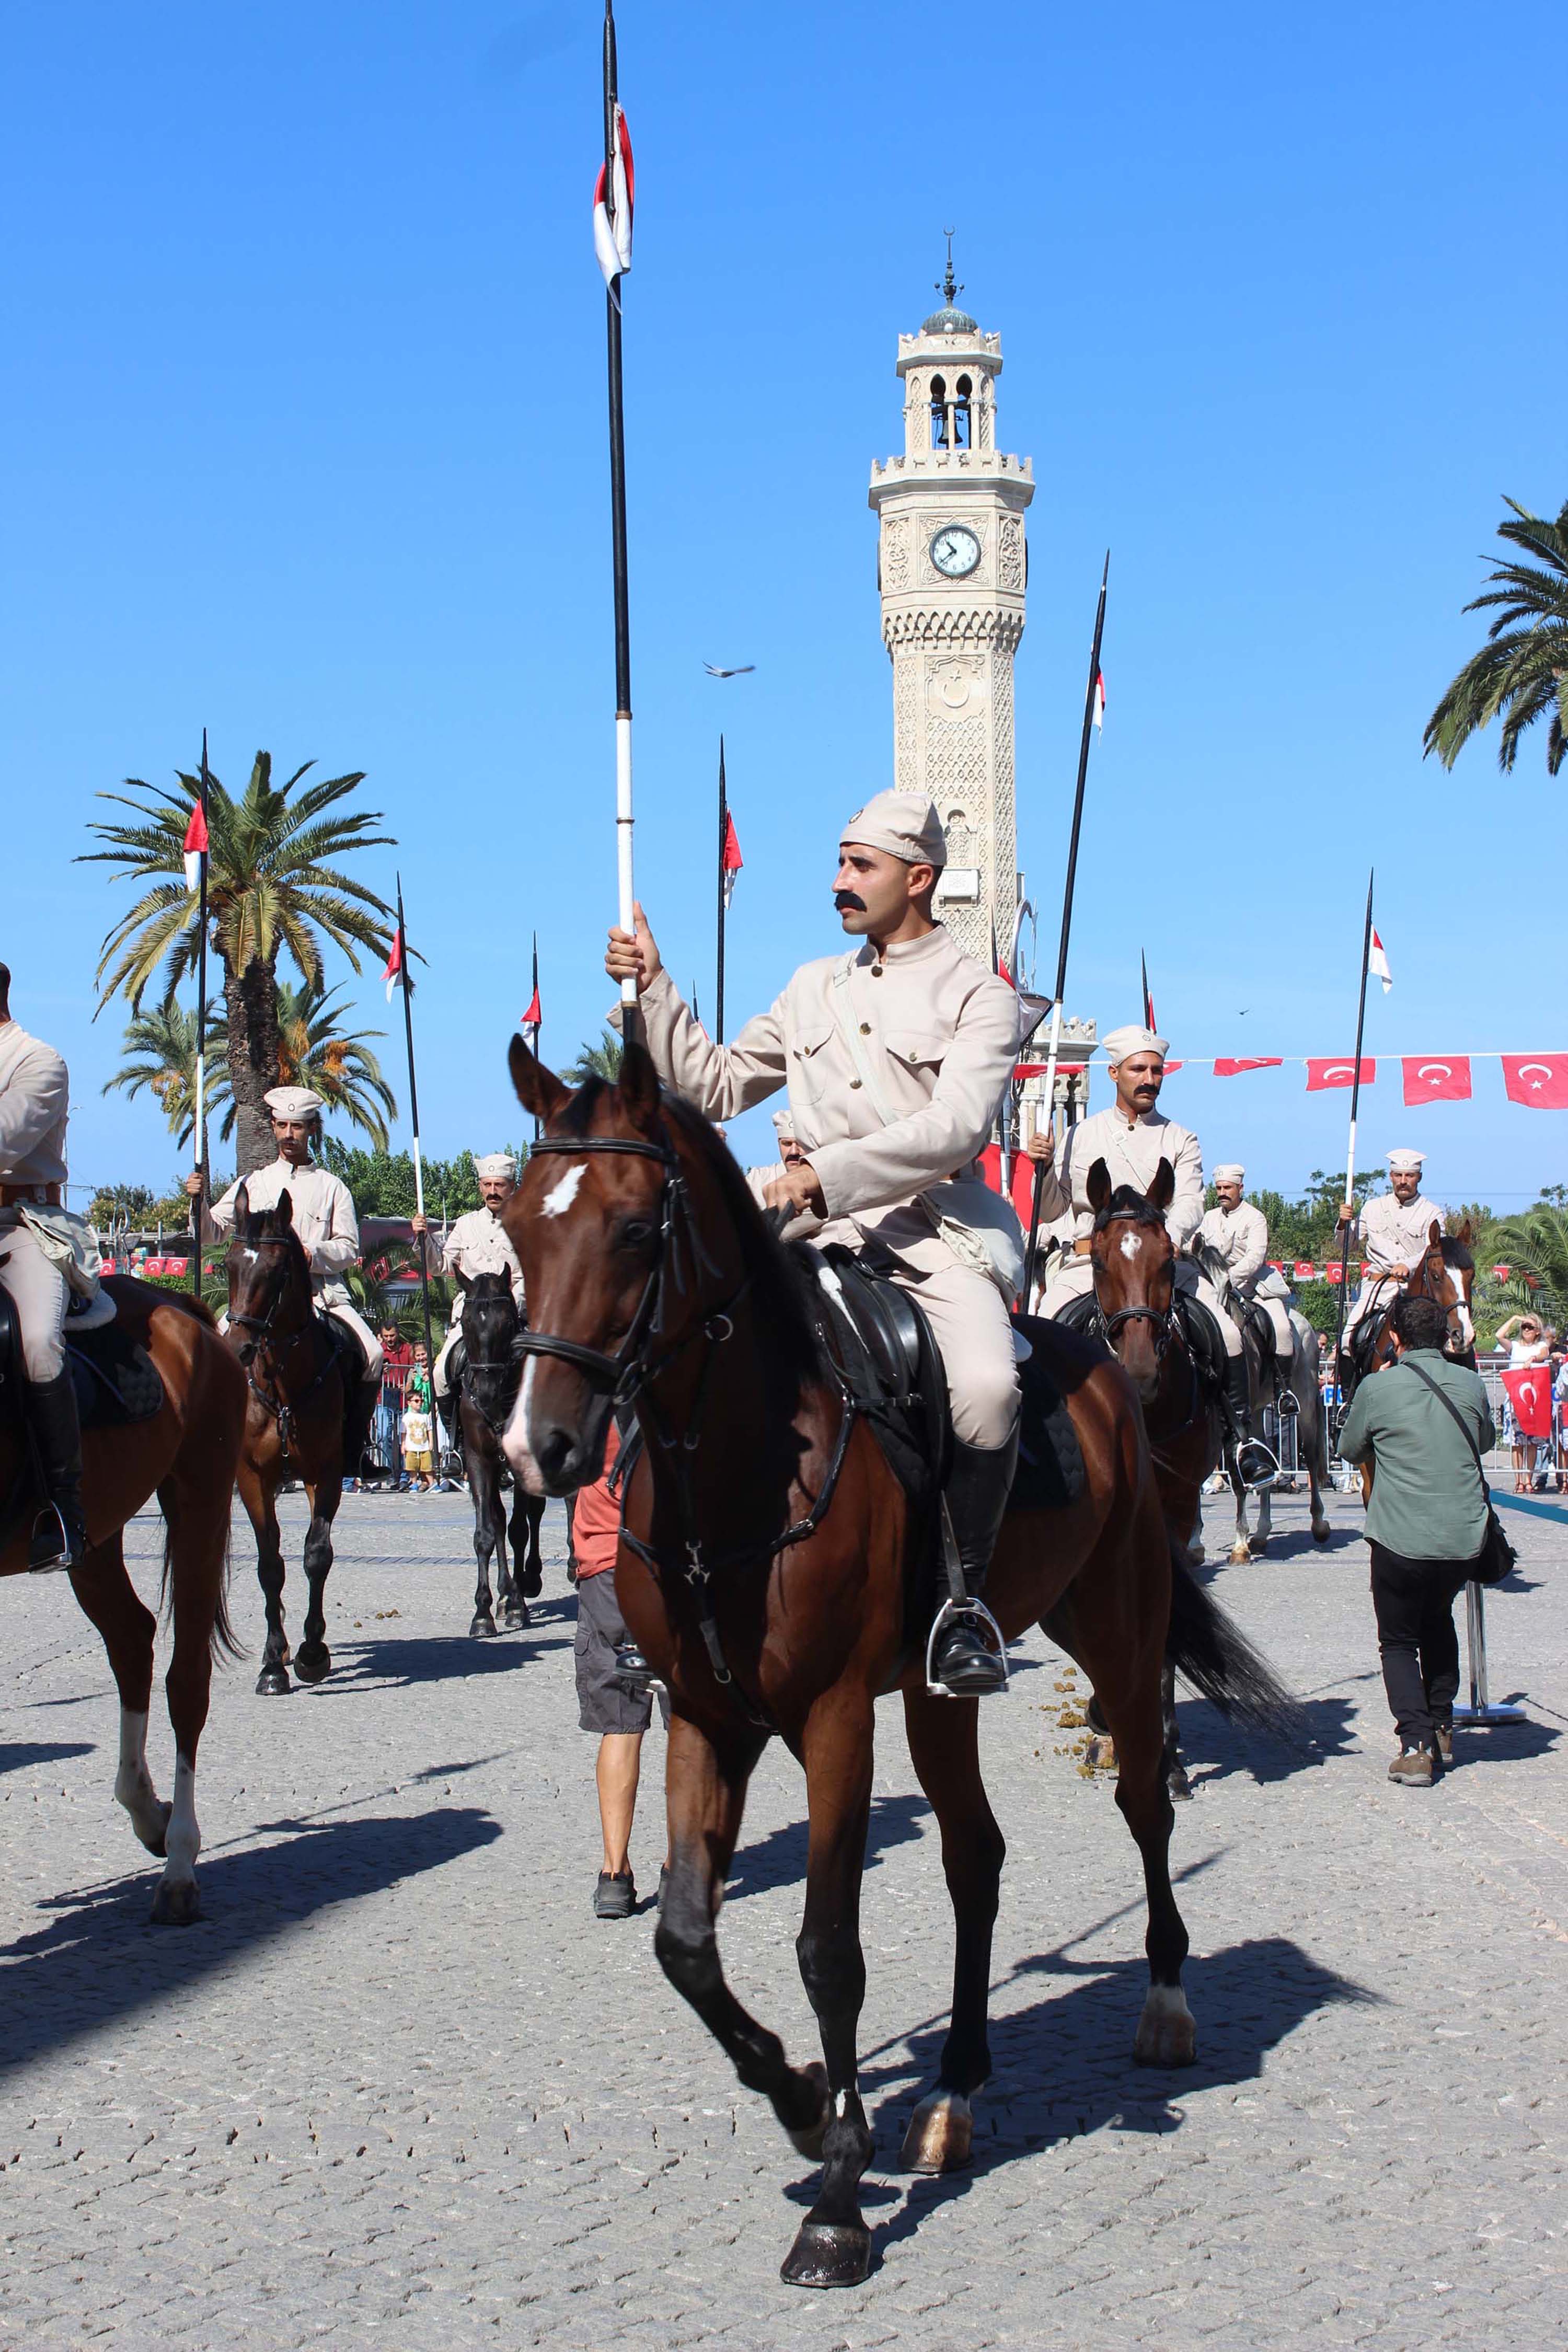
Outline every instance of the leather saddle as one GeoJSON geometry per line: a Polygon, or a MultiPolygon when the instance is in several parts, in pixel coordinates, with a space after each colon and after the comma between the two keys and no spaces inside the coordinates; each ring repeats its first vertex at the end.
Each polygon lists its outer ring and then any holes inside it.
{"type": "Polygon", "coordinates": [[[1275,1351],[1274,1328],[1266,1310],[1257,1299],[1247,1303],[1245,1313],[1245,1328],[1253,1337],[1258,1349],[1260,1360],[1266,1371],[1272,1362],[1275,1351]]]}
{"type": "MultiPolygon", "coordinates": [[[[72,1330],[68,1321],[65,1335],[67,1369],[70,1371],[81,1429],[134,1425],[154,1418],[163,1407],[165,1393],[162,1379],[146,1349],[116,1320],[108,1320],[87,1331],[72,1330]]],[[[19,1324],[14,1302],[0,1285],[0,1409],[10,1421],[20,1423],[23,1410],[23,1363],[19,1324]]]]}
{"type": "Polygon", "coordinates": [[[801,1242],[793,1250],[805,1276],[813,1315],[827,1354],[912,1500],[928,1504],[945,1484],[951,1460],[952,1430],[945,1375],[928,1319],[917,1300],[900,1286],[873,1273],[855,1253],[836,1243],[824,1249],[801,1242]]]}

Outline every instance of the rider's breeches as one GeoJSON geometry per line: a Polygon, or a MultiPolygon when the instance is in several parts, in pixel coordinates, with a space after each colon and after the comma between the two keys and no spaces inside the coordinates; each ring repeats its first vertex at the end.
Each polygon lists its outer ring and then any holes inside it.
{"type": "Polygon", "coordinates": [[[384,1353],[378,1339],[345,1297],[335,1298],[322,1295],[317,1302],[332,1319],[352,1332],[366,1360],[365,1380],[380,1382],[384,1362],[384,1353]]]}
{"type": "Polygon", "coordinates": [[[1373,1307],[1384,1307],[1391,1306],[1399,1293],[1400,1285],[1388,1276],[1373,1276],[1362,1284],[1346,1315],[1343,1338],[1347,1342],[1351,1333],[1373,1307]]]}
{"type": "MultiPolygon", "coordinates": [[[[1040,1310],[1047,1318],[1055,1318],[1069,1302],[1093,1291],[1092,1260],[1086,1255],[1058,1258],[1053,1266],[1040,1310]]],[[[1175,1289],[1194,1297],[1209,1310],[1223,1336],[1227,1356],[1234,1358],[1242,1354],[1242,1336],[1232,1317],[1223,1310],[1218,1297],[1192,1260],[1179,1257],[1174,1262],[1173,1276],[1175,1289]]]]}
{"type": "Polygon", "coordinates": [[[46,1255],[34,1233],[19,1221],[0,1225],[0,1254],[6,1261],[0,1268],[0,1280],[14,1301],[20,1330],[24,1376],[31,1384],[54,1381],[64,1369],[63,1326],[69,1297],[63,1271],[46,1255]]]}
{"type": "Polygon", "coordinates": [[[1282,1358],[1289,1359],[1294,1354],[1295,1333],[1290,1322],[1287,1301],[1269,1296],[1254,1293],[1252,1302],[1263,1309],[1271,1326],[1276,1353],[1282,1358]]]}
{"type": "Polygon", "coordinates": [[[997,1451],[1009,1442],[1018,1415],[1020,1390],[1011,1322],[998,1289],[989,1278],[955,1263],[936,1272],[919,1273],[900,1264],[889,1270],[891,1278],[918,1299],[930,1321],[947,1376],[954,1434],[960,1442],[981,1451],[997,1451]]]}
{"type": "Polygon", "coordinates": [[[460,1321],[453,1322],[437,1357],[433,1375],[434,1391],[437,1398],[445,1399],[449,1395],[448,1360],[451,1352],[461,1334],[460,1321]]]}

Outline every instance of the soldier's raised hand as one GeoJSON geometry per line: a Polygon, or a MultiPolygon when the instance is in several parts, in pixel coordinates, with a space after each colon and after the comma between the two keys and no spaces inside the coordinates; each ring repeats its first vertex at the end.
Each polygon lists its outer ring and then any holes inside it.
{"type": "Polygon", "coordinates": [[[1034,1162],[1048,1167],[1053,1163],[1056,1148],[1056,1139],[1053,1128],[1048,1125],[1042,1129],[1037,1129],[1031,1133],[1025,1146],[1026,1156],[1034,1162]]]}
{"type": "Polygon", "coordinates": [[[616,927],[610,929],[605,965],[607,975],[618,983],[628,978],[635,979],[639,995],[662,971],[661,958],[640,901],[635,903],[635,935],[616,927]]]}

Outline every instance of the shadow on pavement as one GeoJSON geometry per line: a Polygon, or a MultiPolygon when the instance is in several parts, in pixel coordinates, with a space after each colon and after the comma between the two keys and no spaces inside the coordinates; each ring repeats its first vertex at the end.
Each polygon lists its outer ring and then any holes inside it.
{"type": "MultiPolygon", "coordinates": [[[[1232,1726],[1206,1701],[1178,1697],[1177,1715],[1182,1754],[1194,1789],[1243,1771],[1261,1785],[1274,1784],[1304,1770],[1320,1767],[1328,1758],[1346,1754],[1357,1744],[1352,1726],[1356,1709],[1353,1700],[1335,1694],[1305,1699],[1299,1703],[1306,1731],[1306,1743],[1297,1748],[1247,1727],[1232,1726]]],[[[1359,1679],[1376,1680],[1374,1674],[1359,1679]]]]}
{"type": "MultiPolygon", "coordinates": [[[[725,1903],[784,1885],[798,1883],[804,1887],[806,1866],[808,1824],[804,1817],[770,1832],[767,1836],[737,1853],[726,1887],[725,1903]]],[[[932,1812],[923,1795],[905,1794],[892,1797],[873,1797],[867,1841],[866,1868],[875,1867],[884,1853],[918,1839],[932,1812]]]]}
{"type": "MultiPolygon", "coordinates": [[[[1069,1980],[1023,2009],[993,2017],[989,2032],[994,2067],[992,2084],[976,2097],[973,2157],[967,2170],[937,2179],[864,2183],[867,2205],[898,2204],[876,2235],[879,2252],[914,2234],[932,2208],[960,2196],[990,2170],[1054,2144],[1103,2131],[1151,2135],[1178,2131],[1194,2093],[1258,2080],[1268,2053],[1310,2017],[1333,2004],[1376,2002],[1380,1996],[1323,1967],[1288,1937],[1243,1941],[1187,1965],[1184,1979],[1198,2025],[1199,2056],[1194,2067],[1170,2071],[1138,2066],[1130,2056],[1132,2035],[1148,1985],[1147,1964],[1142,1956],[1108,1966],[1052,1954],[1021,1963],[1008,1981],[1016,1985],[1037,1974],[1069,1980]]],[[[892,2158],[918,2094],[936,2079],[946,2019],[910,2038],[910,2056],[862,2071],[863,2088],[900,2082],[872,2119],[882,2148],[892,2158]]],[[[811,2179],[787,2193],[809,2203],[816,2188],[811,2179]]]]}
{"type": "Polygon", "coordinates": [[[385,1685],[409,1687],[434,1682],[518,1670],[550,1652],[572,1645],[571,1630],[542,1638],[535,1611],[536,1625],[524,1633],[499,1633],[494,1640],[471,1637],[465,1633],[449,1635],[393,1636],[334,1643],[334,1672],[321,1689],[329,1694],[334,1686],[385,1685]]]}
{"type": "Polygon", "coordinates": [[[0,1776],[15,1770],[93,1753],[94,1742],[78,1742],[55,1743],[0,1742],[0,1776]]]}
{"type": "Polygon", "coordinates": [[[300,1830],[282,1842],[202,1858],[197,1868],[205,1917],[188,1929],[152,1928],[147,1916],[158,1867],[155,1863],[107,1888],[57,1896],[39,1906],[56,1916],[0,1951],[5,1996],[0,2021],[0,2074],[171,1998],[325,1908],[378,1892],[483,1847],[501,1836],[500,1824],[479,1809],[449,1807],[409,1815],[360,1819],[300,1830]]]}

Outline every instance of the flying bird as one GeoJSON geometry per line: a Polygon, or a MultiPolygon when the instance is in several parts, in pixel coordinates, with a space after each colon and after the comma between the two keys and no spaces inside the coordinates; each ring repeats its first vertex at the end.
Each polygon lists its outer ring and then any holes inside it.
{"type": "Polygon", "coordinates": [[[721,679],[752,673],[755,668],[755,665],[742,665],[732,667],[721,667],[704,661],[703,667],[710,677],[721,679]]]}

